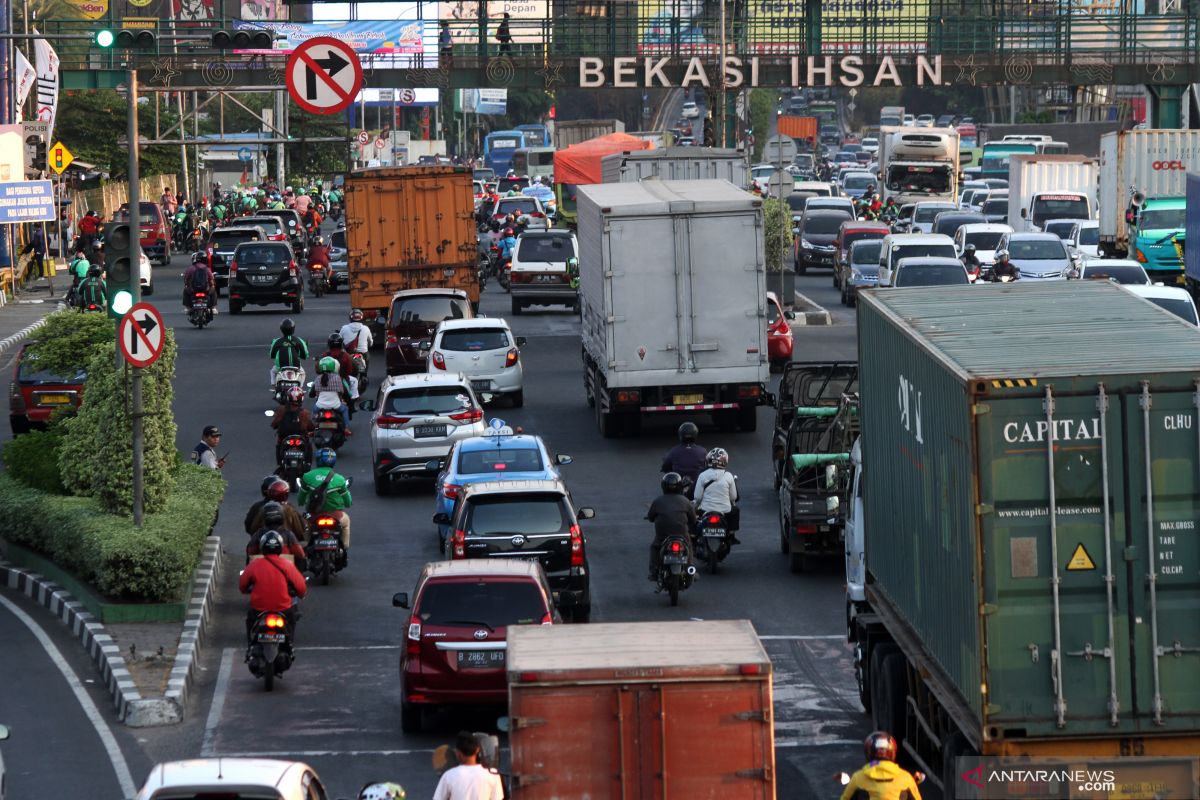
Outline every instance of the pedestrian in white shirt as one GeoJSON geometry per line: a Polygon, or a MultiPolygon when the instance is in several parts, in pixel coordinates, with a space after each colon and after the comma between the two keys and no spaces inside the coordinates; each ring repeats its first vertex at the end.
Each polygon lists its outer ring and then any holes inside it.
{"type": "Polygon", "coordinates": [[[503,800],[504,792],[499,774],[479,763],[480,744],[472,733],[464,731],[458,734],[455,747],[459,764],[443,773],[433,795],[433,800],[503,800]]]}

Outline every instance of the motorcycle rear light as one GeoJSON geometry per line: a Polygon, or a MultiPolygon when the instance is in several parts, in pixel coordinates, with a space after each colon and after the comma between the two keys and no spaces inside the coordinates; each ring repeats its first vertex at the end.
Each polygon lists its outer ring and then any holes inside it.
{"type": "Polygon", "coordinates": [[[737,388],[737,396],[740,398],[754,398],[760,396],[762,391],[761,387],[757,385],[744,385],[737,388]]]}
{"type": "Polygon", "coordinates": [[[585,566],[585,559],[583,537],[580,529],[577,524],[573,524],[570,528],[570,545],[571,549],[570,564],[573,567],[580,567],[585,566]]]}
{"type": "Polygon", "coordinates": [[[511,348],[506,355],[505,367],[508,368],[515,366],[518,362],[519,358],[519,351],[515,348],[511,348]]]}
{"type": "Polygon", "coordinates": [[[431,358],[432,363],[435,368],[442,370],[446,369],[444,357],[440,351],[434,351],[431,358]]]}
{"type": "Polygon", "coordinates": [[[550,625],[554,622],[550,613],[546,613],[542,618],[541,623],[543,625],[550,625]]]}
{"type": "Polygon", "coordinates": [[[382,415],[375,420],[378,427],[385,429],[392,429],[397,428],[409,422],[410,418],[391,415],[382,415]]]}
{"type": "Polygon", "coordinates": [[[458,496],[462,485],[447,483],[443,485],[442,492],[449,499],[456,499],[458,496]]]}
{"type": "Polygon", "coordinates": [[[450,415],[450,419],[457,421],[466,421],[473,422],[483,420],[483,413],[481,409],[472,409],[456,414],[450,415]]]}
{"type": "Polygon", "coordinates": [[[615,395],[617,403],[636,403],[640,402],[640,390],[618,390],[615,395]]]}
{"type": "Polygon", "coordinates": [[[321,413],[321,417],[325,420],[332,419],[334,415],[332,411],[327,410],[322,412],[321,413]]]}
{"type": "Polygon", "coordinates": [[[682,547],[681,543],[677,541],[670,542],[670,548],[671,552],[677,554],[682,551],[682,547]]]}
{"type": "Polygon", "coordinates": [[[465,558],[465,532],[461,529],[455,531],[452,537],[452,557],[455,559],[461,559],[465,558]]]}
{"type": "Polygon", "coordinates": [[[337,526],[337,521],[333,517],[327,516],[317,517],[316,524],[318,528],[331,528],[337,526]]]}
{"type": "Polygon", "coordinates": [[[813,525],[800,525],[798,524],[794,526],[796,535],[809,535],[817,533],[817,526],[813,525]]]}
{"type": "Polygon", "coordinates": [[[267,628],[280,629],[284,628],[286,623],[283,617],[278,614],[268,614],[265,619],[264,623],[267,628]]]}
{"type": "Polygon", "coordinates": [[[707,523],[714,525],[721,523],[721,518],[716,515],[710,515],[707,519],[707,523]]]}
{"type": "Polygon", "coordinates": [[[419,615],[413,614],[410,619],[407,631],[407,655],[412,656],[420,656],[421,623],[419,615]]]}
{"type": "Polygon", "coordinates": [[[301,437],[291,436],[286,439],[286,444],[290,447],[300,447],[303,443],[301,437]]]}

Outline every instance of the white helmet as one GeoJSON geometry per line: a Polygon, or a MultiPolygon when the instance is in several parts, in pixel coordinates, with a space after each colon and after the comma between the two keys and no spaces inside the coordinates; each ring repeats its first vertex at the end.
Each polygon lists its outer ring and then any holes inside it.
{"type": "Polygon", "coordinates": [[[358,794],[358,800],[405,800],[406,796],[405,790],[398,784],[391,782],[379,782],[369,784],[363,787],[358,794]]]}

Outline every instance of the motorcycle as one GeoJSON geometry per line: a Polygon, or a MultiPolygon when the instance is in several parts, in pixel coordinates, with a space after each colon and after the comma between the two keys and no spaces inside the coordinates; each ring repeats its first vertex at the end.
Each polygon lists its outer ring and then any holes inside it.
{"type": "Polygon", "coordinates": [[[367,354],[356,351],[351,353],[352,369],[352,373],[357,380],[358,391],[360,395],[364,392],[369,382],[368,371],[368,365],[367,354]]]}
{"type": "Polygon", "coordinates": [[[282,444],[281,457],[275,473],[284,480],[295,490],[299,485],[300,478],[311,469],[311,457],[303,436],[296,434],[290,434],[283,438],[282,444]]]}
{"type": "Polygon", "coordinates": [[[251,629],[246,661],[252,674],[257,678],[263,678],[266,691],[273,691],[275,677],[281,675],[291,666],[294,659],[291,628],[285,616],[278,612],[261,612],[251,629]]]}
{"type": "Polygon", "coordinates": [[[310,290],[315,297],[320,297],[330,289],[329,269],[322,264],[318,263],[311,263],[308,265],[309,275],[309,286],[310,290]]]}
{"type": "Polygon", "coordinates": [[[189,322],[198,328],[201,329],[213,321],[213,315],[212,310],[209,306],[207,292],[193,292],[193,298],[191,306],[188,312],[188,316],[189,322]]]}
{"type": "Polygon", "coordinates": [[[697,552],[698,558],[707,562],[709,574],[716,574],[719,562],[724,560],[730,552],[733,534],[728,525],[726,514],[716,511],[704,512],[698,523],[696,536],[697,552]]]}
{"type": "Polygon", "coordinates": [[[661,547],[660,552],[661,559],[657,580],[657,591],[666,590],[669,594],[671,606],[677,606],[680,592],[690,587],[696,575],[696,568],[692,562],[692,549],[687,536],[680,534],[668,537],[661,547]]]}
{"type": "Polygon", "coordinates": [[[282,405],[286,404],[288,390],[293,387],[302,386],[305,380],[305,373],[302,367],[282,367],[277,371],[275,383],[273,389],[273,396],[277,404],[282,405]]]}
{"type": "Polygon", "coordinates": [[[317,429],[314,435],[314,447],[318,449],[328,447],[337,450],[345,444],[345,426],[339,408],[325,408],[317,407],[313,414],[317,429]]]}
{"type": "Polygon", "coordinates": [[[502,288],[507,292],[511,293],[511,273],[512,259],[509,257],[497,260],[497,279],[502,288]]]}
{"type": "Polygon", "coordinates": [[[321,585],[328,585],[331,576],[345,567],[345,553],[340,540],[340,529],[336,517],[327,511],[308,514],[308,543],[306,550],[309,571],[321,585]]]}

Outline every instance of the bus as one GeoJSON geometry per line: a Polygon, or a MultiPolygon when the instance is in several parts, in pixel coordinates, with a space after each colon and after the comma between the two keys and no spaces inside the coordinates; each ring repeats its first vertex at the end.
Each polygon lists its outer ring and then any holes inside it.
{"type": "Polygon", "coordinates": [[[1031,142],[999,141],[1001,142],[989,142],[984,145],[982,154],[980,178],[995,178],[1007,180],[1009,176],[1009,161],[1012,154],[1035,153],[1036,149],[1035,144],[1031,142]]]}
{"type": "Polygon", "coordinates": [[[1056,141],[1043,141],[1035,143],[1036,152],[1041,154],[1054,155],[1064,155],[1068,154],[1069,147],[1067,143],[1056,141]]]}
{"type": "Polygon", "coordinates": [[[505,175],[511,167],[512,158],[514,153],[523,146],[523,133],[518,130],[505,130],[488,133],[484,141],[484,164],[492,169],[498,177],[505,175]]]}
{"type": "Polygon", "coordinates": [[[516,175],[530,177],[541,176],[545,177],[553,174],[555,148],[547,146],[540,146],[536,147],[526,147],[516,150],[512,155],[511,168],[516,175]]]}
{"type": "Polygon", "coordinates": [[[550,135],[547,126],[542,124],[524,124],[516,126],[516,130],[522,131],[524,146],[531,148],[548,146],[552,144],[550,135]]]}

